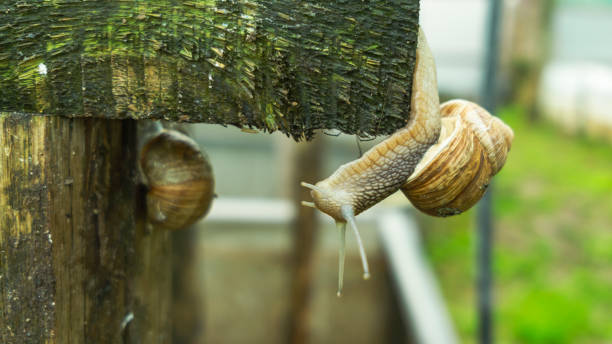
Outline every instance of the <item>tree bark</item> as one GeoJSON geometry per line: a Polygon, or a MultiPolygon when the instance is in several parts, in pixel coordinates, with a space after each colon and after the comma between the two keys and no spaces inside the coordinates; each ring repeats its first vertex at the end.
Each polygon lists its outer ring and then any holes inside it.
{"type": "Polygon", "coordinates": [[[142,197],[144,193],[138,186],[136,163],[136,122],[127,120],[73,119],[0,112],[0,245],[0,343],[164,343],[170,340],[170,323],[168,317],[171,294],[169,233],[165,231],[147,231],[143,223],[142,197]]]}

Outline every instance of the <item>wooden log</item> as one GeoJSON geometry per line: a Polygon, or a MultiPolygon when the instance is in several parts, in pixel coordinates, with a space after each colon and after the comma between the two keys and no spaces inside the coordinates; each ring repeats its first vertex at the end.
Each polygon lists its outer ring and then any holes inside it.
{"type": "Polygon", "coordinates": [[[295,138],[310,137],[315,129],[339,129],[347,133],[374,135],[391,133],[408,121],[418,26],[419,0],[384,0],[358,1],[238,0],[228,1],[194,0],[111,1],[95,0],[76,2],[69,0],[23,0],[6,2],[0,6],[0,110],[82,117],[156,119],[227,124],[270,131],[279,130],[295,138]]]}
{"type": "Polygon", "coordinates": [[[0,343],[164,343],[169,341],[170,331],[168,313],[171,296],[169,232],[163,231],[147,232],[142,224],[143,214],[141,207],[143,192],[137,187],[136,166],[136,122],[127,120],[77,119],[0,112],[0,343]]]}

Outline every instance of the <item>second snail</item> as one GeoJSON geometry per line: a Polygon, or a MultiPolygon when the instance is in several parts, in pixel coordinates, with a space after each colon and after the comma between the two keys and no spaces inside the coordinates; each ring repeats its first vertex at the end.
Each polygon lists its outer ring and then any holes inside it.
{"type": "Polygon", "coordinates": [[[464,212],[478,202],[484,193],[491,179],[503,167],[514,136],[512,129],[477,104],[463,100],[453,100],[440,105],[437,86],[435,63],[423,32],[419,30],[411,98],[410,119],[406,126],[369,150],[360,158],[341,166],[329,177],[313,185],[303,182],[303,186],[311,189],[312,202],[302,202],[307,206],[314,207],[331,216],[336,222],[341,240],[339,251],[338,297],[342,294],[345,236],[346,226],[349,222],[357,240],[364,272],[364,278],[369,278],[370,274],[365,251],[356,225],[355,216],[366,210],[400,189],[416,208],[432,216],[450,216],[464,212]]]}
{"type": "Polygon", "coordinates": [[[214,195],[214,179],[211,165],[207,156],[190,137],[175,130],[163,129],[159,123],[154,134],[144,145],[141,151],[140,164],[143,173],[146,179],[148,190],[146,197],[146,202],[148,219],[151,224],[162,228],[174,230],[185,228],[193,224],[209,211],[214,195]]]}

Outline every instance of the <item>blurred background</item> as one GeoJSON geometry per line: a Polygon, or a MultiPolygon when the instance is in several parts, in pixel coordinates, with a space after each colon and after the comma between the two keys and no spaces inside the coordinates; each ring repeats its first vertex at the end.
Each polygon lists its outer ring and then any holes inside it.
{"type": "MultiPolygon", "coordinates": [[[[309,144],[298,144],[280,134],[255,134],[221,126],[198,125],[191,127],[194,138],[208,153],[215,170],[217,198],[208,217],[195,227],[189,240],[197,241],[197,250],[192,253],[196,274],[189,276],[202,303],[186,305],[199,310],[200,316],[188,318],[193,330],[185,342],[204,343],[433,343],[428,334],[440,335],[438,342],[478,343],[475,209],[451,218],[430,218],[411,209],[408,201],[399,193],[357,218],[371,264],[372,278],[363,282],[355,239],[348,234],[344,297],[336,298],[338,242],[331,217],[313,216],[298,207],[299,199],[308,200],[305,191],[300,191],[299,181],[317,182],[373,145],[377,140],[357,142],[355,137],[326,132],[309,144]],[[399,210],[400,234],[387,228],[399,210]]],[[[514,129],[515,139],[504,169],[494,178],[493,211],[493,331],[497,343],[612,343],[612,102],[612,0],[504,0],[502,7],[499,42],[500,51],[497,84],[497,114],[514,129]]],[[[421,22],[436,59],[441,99],[462,98],[479,101],[485,60],[489,0],[425,0],[421,2],[421,22]]]]}

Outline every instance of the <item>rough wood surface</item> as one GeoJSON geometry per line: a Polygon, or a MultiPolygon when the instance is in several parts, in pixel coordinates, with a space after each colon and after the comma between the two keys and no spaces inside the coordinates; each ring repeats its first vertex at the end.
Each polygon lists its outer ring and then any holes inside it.
{"type": "Polygon", "coordinates": [[[22,0],[3,2],[0,7],[0,111],[112,118],[161,118],[178,121],[215,123],[257,128],[267,131],[280,130],[297,138],[310,137],[314,129],[339,129],[348,133],[369,134],[387,134],[404,125],[409,116],[410,98],[416,46],[419,8],[419,0],[324,1],[272,0],[182,0],[122,1],[22,0]]]}
{"type": "Polygon", "coordinates": [[[132,121],[93,119],[76,119],[48,116],[35,116],[0,112],[0,343],[164,343],[170,340],[170,322],[168,316],[171,298],[170,259],[171,248],[168,233],[164,231],[147,232],[140,221],[144,211],[138,207],[143,194],[137,186],[136,169],[136,123],[132,121]]]}

